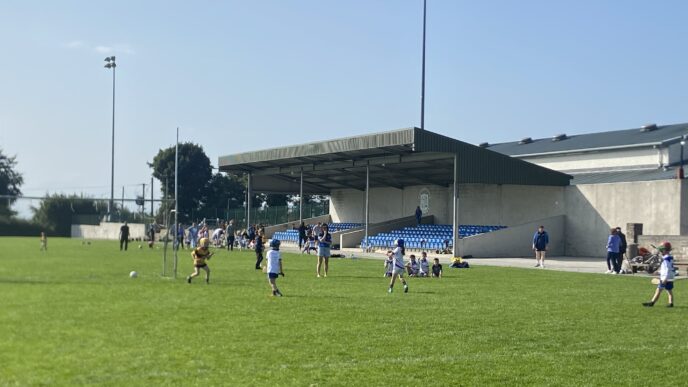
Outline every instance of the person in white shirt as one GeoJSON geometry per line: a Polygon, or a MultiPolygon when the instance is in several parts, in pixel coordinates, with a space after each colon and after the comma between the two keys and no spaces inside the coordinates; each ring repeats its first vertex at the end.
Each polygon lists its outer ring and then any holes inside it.
{"type": "Polygon", "coordinates": [[[406,281],[403,277],[405,269],[404,262],[405,249],[404,248],[404,239],[397,239],[395,242],[395,246],[394,250],[388,252],[388,257],[393,258],[393,266],[391,279],[390,284],[388,291],[389,293],[393,293],[393,288],[396,278],[400,280],[404,286],[404,292],[407,293],[408,291],[408,285],[406,281]]]}
{"type": "Polygon", "coordinates": [[[388,256],[385,261],[384,263],[385,271],[384,277],[391,277],[394,265],[394,261],[392,257],[388,256]]]}
{"type": "Polygon", "coordinates": [[[410,261],[406,264],[407,272],[410,277],[414,277],[418,275],[419,267],[418,261],[416,260],[416,256],[412,253],[410,256],[410,261]]]}
{"type": "Polygon", "coordinates": [[[666,290],[668,295],[668,303],[667,307],[673,307],[673,293],[672,291],[674,283],[674,273],[673,258],[670,254],[672,247],[669,242],[665,241],[660,244],[657,248],[663,255],[662,262],[660,268],[660,274],[658,286],[651,300],[651,301],[643,303],[643,306],[650,307],[654,306],[660,295],[662,290],[666,290]]]}
{"type": "Polygon", "coordinates": [[[276,239],[272,239],[270,242],[270,250],[267,254],[267,264],[266,269],[269,283],[271,287],[272,293],[273,296],[282,297],[282,294],[277,287],[276,280],[280,274],[281,275],[284,276],[281,256],[280,250],[279,252],[280,241],[276,239]]]}
{"type": "Polygon", "coordinates": [[[427,277],[429,274],[429,263],[427,259],[427,253],[422,251],[422,255],[419,261],[419,271],[418,276],[423,277],[427,277]]]}

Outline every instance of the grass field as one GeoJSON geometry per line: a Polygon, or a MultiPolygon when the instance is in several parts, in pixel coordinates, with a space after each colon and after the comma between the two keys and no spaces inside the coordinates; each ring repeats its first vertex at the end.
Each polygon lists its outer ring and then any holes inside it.
{"type": "Polygon", "coordinates": [[[52,238],[47,255],[38,252],[38,238],[0,238],[0,385],[302,385],[520,385],[618,385],[683,384],[688,382],[686,328],[688,313],[688,282],[679,281],[675,289],[677,308],[665,309],[665,295],[653,309],[640,306],[654,291],[648,279],[521,269],[479,267],[466,270],[446,270],[443,280],[410,279],[410,292],[388,294],[381,261],[332,259],[330,278],[314,278],[314,257],[284,254],[285,277],[277,280],[285,298],[271,298],[265,275],[253,269],[253,254],[219,251],[211,261],[211,285],[198,281],[189,286],[183,279],[192,267],[186,251],[181,256],[178,280],[160,278],[161,250],[131,248],[122,254],[114,242],[96,242],[84,246],[80,240],[52,238]],[[131,269],[140,272],[137,280],[127,277],[131,269]]]}

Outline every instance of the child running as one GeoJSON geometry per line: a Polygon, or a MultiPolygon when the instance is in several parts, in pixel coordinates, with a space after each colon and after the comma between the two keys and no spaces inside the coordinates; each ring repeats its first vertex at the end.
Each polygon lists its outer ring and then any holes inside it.
{"type": "Polygon", "coordinates": [[[403,277],[405,269],[404,262],[405,249],[404,248],[404,239],[397,239],[395,242],[395,246],[396,246],[392,252],[388,253],[388,257],[393,258],[394,262],[390,284],[388,291],[389,293],[393,293],[393,287],[397,276],[404,286],[404,292],[407,293],[408,291],[408,286],[406,281],[403,277]]]}
{"type": "Polygon", "coordinates": [[[665,241],[656,248],[663,254],[663,259],[660,268],[660,274],[659,283],[651,301],[643,303],[643,306],[648,307],[654,306],[664,288],[667,291],[668,297],[668,303],[667,307],[673,307],[673,293],[672,291],[674,283],[674,274],[673,257],[670,253],[673,248],[669,242],[665,241]]]}
{"type": "Polygon", "coordinates": [[[194,263],[194,271],[191,275],[187,277],[187,282],[191,284],[192,279],[200,274],[200,269],[203,269],[206,273],[206,283],[209,284],[210,269],[207,265],[206,261],[210,260],[213,254],[209,250],[210,242],[208,238],[202,238],[199,242],[200,246],[193,250],[191,255],[192,255],[194,263]]]}
{"type": "Polygon", "coordinates": [[[280,241],[276,239],[271,239],[270,246],[271,250],[266,254],[267,262],[267,274],[269,283],[271,287],[272,292],[272,296],[282,297],[282,294],[277,287],[276,280],[280,274],[281,275],[284,276],[281,256],[280,250],[279,252],[280,241]]]}

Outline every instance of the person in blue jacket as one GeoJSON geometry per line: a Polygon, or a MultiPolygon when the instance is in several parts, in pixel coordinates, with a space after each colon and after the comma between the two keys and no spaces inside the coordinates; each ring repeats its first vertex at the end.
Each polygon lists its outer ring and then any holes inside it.
{"type": "Polygon", "coordinates": [[[618,234],[616,228],[610,229],[610,233],[606,247],[607,247],[607,265],[608,269],[607,274],[619,274],[620,270],[620,261],[618,258],[620,251],[621,239],[618,234]]]}
{"type": "Polygon", "coordinates": [[[536,263],[535,267],[539,267],[544,269],[545,265],[545,259],[547,247],[549,242],[549,238],[547,233],[544,229],[544,225],[540,225],[537,230],[533,237],[532,249],[535,251],[535,255],[536,263]]]}

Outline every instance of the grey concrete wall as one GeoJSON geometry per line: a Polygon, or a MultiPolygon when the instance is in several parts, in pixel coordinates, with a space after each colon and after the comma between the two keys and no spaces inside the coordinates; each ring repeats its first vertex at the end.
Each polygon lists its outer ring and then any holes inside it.
{"type": "Polygon", "coordinates": [[[667,235],[675,235],[681,233],[681,219],[682,201],[681,182],[677,180],[662,180],[658,181],[579,185],[567,187],[565,191],[566,215],[566,232],[567,236],[565,254],[569,256],[604,257],[606,253],[606,243],[611,227],[624,226],[628,223],[644,223],[644,234],[667,235]]]}
{"type": "MultiPolygon", "coordinates": [[[[459,186],[459,216],[461,224],[471,224],[510,225],[519,224],[532,220],[561,215],[565,213],[564,196],[564,187],[473,184],[464,184],[459,186]]],[[[436,224],[452,224],[452,202],[453,188],[429,185],[407,187],[402,190],[391,188],[373,188],[370,193],[370,223],[377,223],[413,215],[420,202],[420,191],[427,190],[429,194],[429,210],[423,215],[434,215],[436,224]]],[[[365,192],[348,189],[334,191],[331,196],[330,213],[334,222],[364,222],[365,212],[365,192]]]]}
{"type": "MultiPolygon", "coordinates": [[[[266,238],[272,238],[275,232],[284,231],[291,229],[298,229],[299,225],[299,220],[291,222],[265,227],[265,232],[266,238]]],[[[320,216],[311,218],[304,218],[303,220],[306,225],[311,224],[317,224],[318,222],[329,223],[331,220],[331,216],[328,214],[320,216]]]]}
{"type": "Polygon", "coordinates": [[[461,239],[459,243],[459,256],[472,255],[476,257],[535,257],[532,248],[532,239],[539,225],[543,225],[549,236],[548,255],[553,256],[563,256],[565,251],[565,215],[560,215],[554,217],[538,220],[492,232],[461,239]]]}
{"type": "MultiPolygon", "coordinates": [[[[119,234],[122,223],[106,223],[104,222],[99,225],[71,225],[71,237],[74,238],[97,239],[104,239],[119,240],[119,234]]],[[[146,224],[135,224],[129,223],[130,235],[130,239],[145,238],[146,224]]]]}
{"type": "MultiPolygon", "coordinates": [[[[415,216],[410,216],[373,224],[369,224],[369,237],[379,233],[386,232],[405,227],[416,225],[416,221],[415,216]]],[[[339,243],[342,248],[347,248],[358,247],[365,236],[365,228],[350,231],[348,230],[339,234],[339,243]]],[[[421,223],[426,224],[433,224],[435,220],[432,215],[430,215],[421,217],[421,223]]],[[[333,237],[337,236],[333,233],[333,237]]]]}

